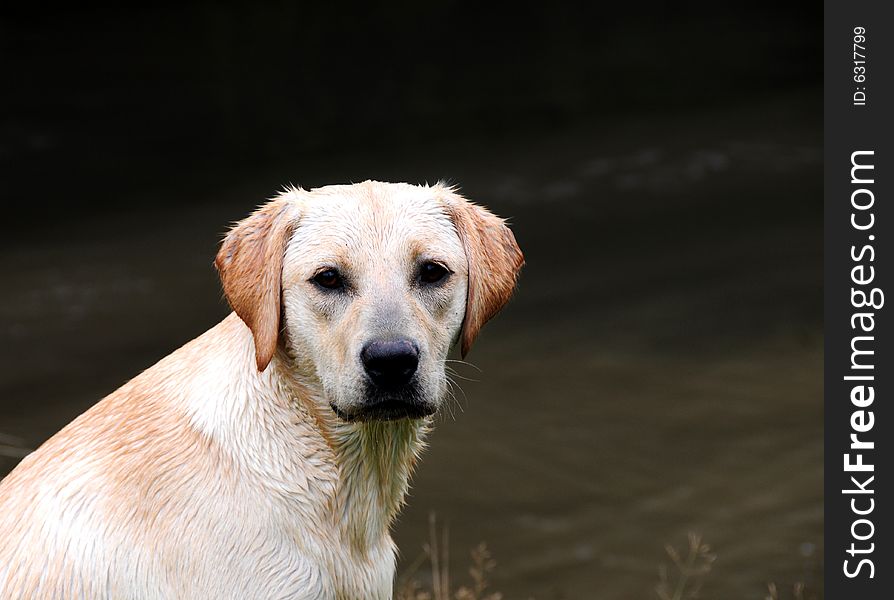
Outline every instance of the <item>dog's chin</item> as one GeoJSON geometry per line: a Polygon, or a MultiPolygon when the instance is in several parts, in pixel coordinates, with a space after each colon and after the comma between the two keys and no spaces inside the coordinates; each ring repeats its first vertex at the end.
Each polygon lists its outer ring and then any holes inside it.
{"type": "Polygon", "coordinates": [[[367,394],[362,404],[356,405],[346,409],[337,406],[334,402],[330,402],[330,406],[340,420],[348,422],[360,422],[393,421],[404,419],[421,419],[436,413],[436,405],[432,402],[415,393],[385,393],[374,391],[367,394]]]}

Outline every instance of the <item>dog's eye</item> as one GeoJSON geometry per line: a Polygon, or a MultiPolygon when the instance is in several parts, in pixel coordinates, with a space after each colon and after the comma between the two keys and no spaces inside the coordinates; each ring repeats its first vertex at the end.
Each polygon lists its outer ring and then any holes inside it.
{"type": "Polygon", "coordinates": [[[343,279],[338,271],[334,269],[326,269],[315,275],[312,280],[321,287],[328,289],[341,289],[344,285],[343,279]]]}
{"type": "Polygon", "coordinates": [[[439,264],[432,262],[426,262],[420,266],[419,279],[421,283],[428,284],[435,284],[445,279],[450,272],[447,268],[439,264]]]}

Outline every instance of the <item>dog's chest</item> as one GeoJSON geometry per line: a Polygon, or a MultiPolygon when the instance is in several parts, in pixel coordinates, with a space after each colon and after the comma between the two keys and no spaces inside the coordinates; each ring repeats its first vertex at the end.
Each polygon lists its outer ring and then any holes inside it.
{"type": "Polygon", "coordinates": [[[346,532],[328,511],[321,511],[322,504],[305,505],[300,508],[291,502],[267,504],[259,497],[255,506],[263,509],[245,514],[244,526],[222,531],[223,536],[215,546],[220,554],[219,565],[230,564],[231,568],[223,570],[239,579],[232,588],[244,590],[241,598],[283,598],[333,600],[383,600],[392,598],[396,548],[387,533],[360,549],[349,539],[344,537],[346,532]]]}
{"type": "Polygon", "coordinates": [[[372,550],[362,557],[352,557],[348,555],[340,555],[337,559],[339,563],[329,571],[335,598],[345,600],[361,598],[380,599],[384,600],[392,598],[395,567],[395,554],[391,540],[387,539],[387,547],[372,550]]]}
{"type": "Polygon", "coordinates": [[[207,597],[209,590],[214,590],[214,597],[249,599],[287,598],[299,600],[383,600],[391,598],[395,566],[395,556],[390,538],[361,554],[348,550],[343,542],[325,537],[311,539],[306,536],[301,541],[287,534],[273,535],[269,532],[257,539],[247,534],[237,541],[232,538],[214,544],[214,550],[203,556],[190,576],[185,573],[184,579],[194,581],[196,596],[189,594],[181,597],[207,597]]]}
{"type": "Polygon", "coordinates": [[[310,553],[297,550],[285,560],[268,554],[272,560],[261,560],[253,565],[253,575],[239,587],[252,590],[253,596],[247,595],[242,597],[272,598],[277,597],[328,600],[384,600],[392,598],[395,563],[395,556],[390,548],[375,549],[362,555],[345,552],[343,547],[331,546],[310,553]]]}

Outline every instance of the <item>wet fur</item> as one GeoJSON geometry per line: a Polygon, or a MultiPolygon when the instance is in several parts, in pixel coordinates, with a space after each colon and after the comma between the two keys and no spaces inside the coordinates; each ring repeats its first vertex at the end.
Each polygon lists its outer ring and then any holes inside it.
{"type": "MultiPolygon", "coordinates": [[[[0,482],[0,598],[391,598],[396,552],[388,530],[400,508],[430,424],[429,418],[347,423],[332,410],[310,355],[294,326],[310,318],[289,303],[302,289],[289,274],[296,235],[315,193],[291,189],[236,226],[223,243],[216,262],[233,315],[122,386],[56,434],[0,482]]],[[[442,231],[449,248],[451,235],[459,236],[465,256],[467,283],[454,289],[465,312],[457,317],[443,313],[451,331],[424,331],[436,348],[461,337],[464,353],[482,325],[510,296],[522,258],[512,237],[500,220],[441,186],[419,188],[371,182],[340,188],[331,193],[356,193],[366,202],[388,202],[389,193],[414,194],[440,207],[455,229],[442,231]]],[[[318,351],[338,356],[350,356],[350,340],[333,340],[318,351]]],[[[402,327],[414,327],[423,316],[419,308],[402,313],[402,327]]],[[[362,315],[346,313],[343,319],[368,324],[362,315]]]]}

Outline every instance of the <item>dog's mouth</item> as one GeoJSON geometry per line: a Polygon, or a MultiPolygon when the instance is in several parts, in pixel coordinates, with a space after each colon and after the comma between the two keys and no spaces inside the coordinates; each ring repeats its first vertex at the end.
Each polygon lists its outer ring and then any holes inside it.
{"type": "Polygon", "coordinates": [[[405,399],[401,398],[375,398],[357,408],[347,411],[340,408],[333,403],[330,403],[331,408],[340,419],[347,422],[391,421],[403,419],[419,419],[433,414],[436,409],[433,404],[414,398],[405,399]]]}

